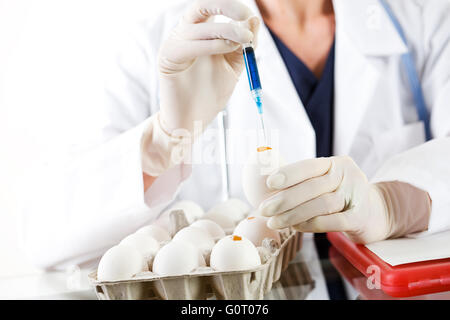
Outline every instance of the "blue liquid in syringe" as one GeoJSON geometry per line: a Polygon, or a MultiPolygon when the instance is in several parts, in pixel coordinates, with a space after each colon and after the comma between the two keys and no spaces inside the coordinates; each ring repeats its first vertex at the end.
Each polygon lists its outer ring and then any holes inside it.
{"type": "Polygon", "coordinates": [[[251,91],[256,90],[260,90],[262,89],[259,76],[258,68],[257,68],[255,55],[253,47],[249,46],[243,48],[244,59],[246,67],[249,83],[250,89],[251,91]]]}
{"type": "Polygon", "coordinates": [[[254,100],[258,109],[259,116],[265,144],[267,143],[263,117],[262,94],[262,89],[258,70],[257,66],[256,61],[254,50],[252,46],[245,46],[243,49],[243,53],[250,89],[251,93],[254,100]]]}

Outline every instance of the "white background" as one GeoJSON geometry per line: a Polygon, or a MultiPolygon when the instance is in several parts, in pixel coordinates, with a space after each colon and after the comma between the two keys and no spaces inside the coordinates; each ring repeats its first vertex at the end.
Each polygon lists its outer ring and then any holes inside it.
{"type": "MultiPolygon", "coordinates": [[[[17,222],[19,215],[18,204],[27,201],[19,192],[26,181],[26,169],[64,146],[70,137],[64,135],[65,122],[80,123],[80,135],[89,133],[89,119],[78,119],[73,111],[82,108],[94,109],[97,104],[101,103],[102,93],[102,68],[113,51],[117,36],[142,19],[152,19],[175,0],[156,1],[150,0],[0,0],[0,278],[34,273],[38,272],[26,260],[20,249],[17,222]]],[[[45,189],[45,180],[41,184],[45,189]]]]}

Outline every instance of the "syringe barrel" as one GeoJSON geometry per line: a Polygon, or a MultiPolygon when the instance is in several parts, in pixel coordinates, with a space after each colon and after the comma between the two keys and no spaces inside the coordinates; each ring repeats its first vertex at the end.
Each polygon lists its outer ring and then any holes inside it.
{"type": "Polygon", "coordinates": [[[254,100],[256,104],[258,109],[258,113],[261,114],[263,113],[262,106],[262,90],[260,89],[256,89],[251,91],[253,100],[254,100]]]}
{"type": "Polygon", "coordinates": [[[259,74],[256,62],[255,53],[253,47],[250,45],[246,45],[244,46],[243,47],[243,53],[245,64],[246,69],[249,82],[250,89],[251,91],[255,90],[259,90],[262,88],[261,85],[259,74]]]}

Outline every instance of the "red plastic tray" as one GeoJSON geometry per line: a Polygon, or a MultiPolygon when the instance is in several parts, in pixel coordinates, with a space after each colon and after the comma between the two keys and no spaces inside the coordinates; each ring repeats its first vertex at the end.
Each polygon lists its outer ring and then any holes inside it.
{"type": "Polygon", "coordinates": [[[339,252],[356,268],[367,277],[374,277],[374,271],[372,266],[379,266],[379,272],[381,289],[387,294],[394,297],[408,297],[440,292],[446,291],[450,291],[450,259],[444,259],[412,263],[395,266],[392,266],[385,262],[364,246],[355,244],[342,233],[334,232],[327,235],[328,239],[339,252]]]}

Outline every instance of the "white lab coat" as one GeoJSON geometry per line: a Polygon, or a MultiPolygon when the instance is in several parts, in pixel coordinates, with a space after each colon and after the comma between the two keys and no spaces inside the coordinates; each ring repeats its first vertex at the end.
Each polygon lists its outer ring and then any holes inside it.
{"type": "MultiPolygon", "coordinates": [[[[216,158],[203,160],[212,163],[189,166],[177,167],[157,179],[144,198],[140,152],[140,139],[145,120],[159,109],[158,82],[156,60],[158,48],[185,9],[188,1],[171,9],[155,23],[144,22],[136,39],[118,56],[116,69],[108,76],[105,117],[98,122],[105,141],[57,168],[51,167],[41,172],[52,188],[33,192],[23,211],[23,232],[26,247],[35,263],[43,267],[62,266],[75,263],[79,264],[98,257],[108,248],[136,229],[153,220],[174,197],[197,201],[206,209],[220,201],[223,194],[223,173],[221,164],[221,134],[204,136],[196,144],[196,150],[208,155],[212,150],[216,158]]],[[[423,124],[418,120],[407,80],[403,72],[400,57],[407,49],[385,13],[376,0],[334,0],[336,20],[334,154],[351,156],[373,181],[401,180],[428,191],[432,199],[432,211],[428,233],[450,229],[450,87],[450,4],[445,0],[403,0],[389,1],[409,40],[431,114],[431,123],[434,140],[425,144],[423,124]]],[[[265,116],[268,126],[280,139],[276,147],[288,162],[315,157],[315,133],[268,30],[262,26],[256,52],[264,94],[265,116]]],[[[239,159],[228,166],[230,196],[242,198],[241,178],[242,160],[253,145],[238,132],[256,126],[256,110],[250,96],[247,80],[244,72],[227,106],[226,126],[233,131],[227,140],[228,154],[240,154],[239,159]]],[[[258,12],[253,1],[246,1],[254,11],[258,12]]],[[[215,121],[210,128],[218,128],[215,121]]]]}

